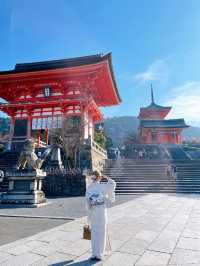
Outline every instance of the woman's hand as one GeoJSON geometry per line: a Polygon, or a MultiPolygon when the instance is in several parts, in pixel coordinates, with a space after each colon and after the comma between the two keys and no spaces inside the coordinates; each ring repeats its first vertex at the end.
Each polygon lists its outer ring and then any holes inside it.
{"type": "Polygon", "coordinates": [[[102,180],[107,182],[109,178],[108,176],[102,175],[102,180]]]}

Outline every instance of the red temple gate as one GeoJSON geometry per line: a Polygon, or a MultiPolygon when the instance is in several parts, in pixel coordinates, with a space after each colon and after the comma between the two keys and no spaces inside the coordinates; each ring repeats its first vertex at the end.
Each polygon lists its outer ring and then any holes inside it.
{"type": "Polygon", "coordinates": [[[120,100],[113,72],[111,60],[111,54],[105,55],[98,55],[59,60],[31,63],[17,64],[14,70],[0,72],[0,96],[7,102],[0,105],[0,110],[8,114],[11,119],[10,136],[10,143],[13,149],[16,149],[23,144],[25,139],[33,137],[35,138],[39,146],[48,144],[48,138],[49,130],[55,128],[61,128],[65,118],[70,118],[73,123],[79,123],[82,117],[84,121],[84,138],[93,138],[94,124],[102,119],[102,114],[99,107],[110,106],[119,104],[120,100]]]}

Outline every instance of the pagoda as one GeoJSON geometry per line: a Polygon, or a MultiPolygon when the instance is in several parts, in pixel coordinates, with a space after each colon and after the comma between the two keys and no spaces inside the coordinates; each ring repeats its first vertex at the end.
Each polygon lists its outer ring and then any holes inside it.
{"type": "Polygon", "coordinates": [[[9,143],[12,150],[16,150],[21,147],[26,139],[34,138],[39,147],[47,145],[48,141],[49,130],[56,128],[61,128],[65,118],[70,118],[72,124],[80,123],[82,117],[84,121],[84,126],[83,131],[84,139],[93,138],[94,134],[94,124],[102,120],[102,115],[100,107],[110,106],[119,104],[121,100],[117,89],[112,66],[111,53],[104,55],[101,54],[67,59],[29,63],[16,64],[15,68],[12,70],[0,72],[0,97],[6,101],[0,104],[0,110],[6,113],[10,118],[11,122],[9,143]]]}
{"type": "Polygon", "coordinates": [[[183,129],[189,127],[185,123],[184,119],[165,119],[165,118],[171,110],[172,107],[168,106],[161,106],[155,103],[154,99],[154,95],[152,85],[151,86],[151,103],[149,106],[140,108],[140,112],[138,117],[140,121],[139,128],[139,132],[140,142],[144,144],[182,144],[182,137],[181,132],[182,134],[183,129]]]}

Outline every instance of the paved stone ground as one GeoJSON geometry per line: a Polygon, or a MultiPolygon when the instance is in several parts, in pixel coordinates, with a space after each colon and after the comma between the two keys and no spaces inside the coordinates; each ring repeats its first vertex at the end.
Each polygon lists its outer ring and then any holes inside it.
{"type": "Polygon", "coordinates": [[[17,240],[25,237],[33,235],[40,232],[54,227],[67,222],[68,221],[60,219],[58,220],[49,219],[27,218],[21,218],[11,217],[13,218],[7,217],[0,217],[0,246],[17,240]]]}
{"type": "MultiPolygon", "coordinates": [[[[47,217],[76,217],[74,218],[85,216],[86,214],[84,198],[82,197],[74,197],[72,198],[56,198],[48,199],[51,203],[51,204],[38,208],[10,208],[0,205],[0,246],[4,244],[9,243],[22,238],[27,237],[59,225],[67,222],[66,220],[60,219],[50,219],[30,218],[32,216],[47,217]],[[12,215],[21,216],[25,215],[29,218],[12,217],[2,217],[3,213],[5,215],[12,215]]],[[[124,195],[125,196],[116,196],[116,201],[115,205],[117,205],[132,199],[139,197],[136,195],[132,195],[128,196],[124,195]]]]}
{"type": "MultiPolygon", "coordinates": [[[[86,215],[85,202],[85,201],[84,197],[66,197],[64,198],[48,198],[47,201],[48,204],[42,207],[36,208],[31,208],[11,207],[7,208],[9,207],[0,204],[0,216],[1,214],[12,215],[21,215],[40,216],[61,217],[69,217],[78,218],[86,215]]],[[[142,195],[117,195],[115,205],[117,205],[123,203],[141,196],[142,195]]]]}
{"type": "MultiPolygon", "coordinates": [[[[200,260],[200,196],[196,195],[177,195],[155,194],[150,194],[135,199],[109,209],[109,232],[112,248],[112,252],[106,256],[104,261],[95,265],[118,266],[159,266],[163,265],[184,266],[200,266],[200,260]]],[[[0,247],[0,265],[3,266],[44,266],[42,265],[61,266],[67,265],[76,266],[94,265],[87,259],[90,255],[90,241],[82,240],[82,227],[86,220],[85,218],[80,218],[74,221],[64,224],[47,231],[35,235],[0,247]]]]}

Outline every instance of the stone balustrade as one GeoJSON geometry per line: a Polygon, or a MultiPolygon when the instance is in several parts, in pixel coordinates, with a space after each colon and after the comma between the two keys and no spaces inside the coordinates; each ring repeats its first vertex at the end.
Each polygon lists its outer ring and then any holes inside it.
{"type": "Polygon", "coordinates": [[[92,170],[95,170],[102,171],[105,165],[105,161],[107,158],[107,151],[106,151],[99,145],[94,141],[91,141],[91,152],[92,170]]]}

